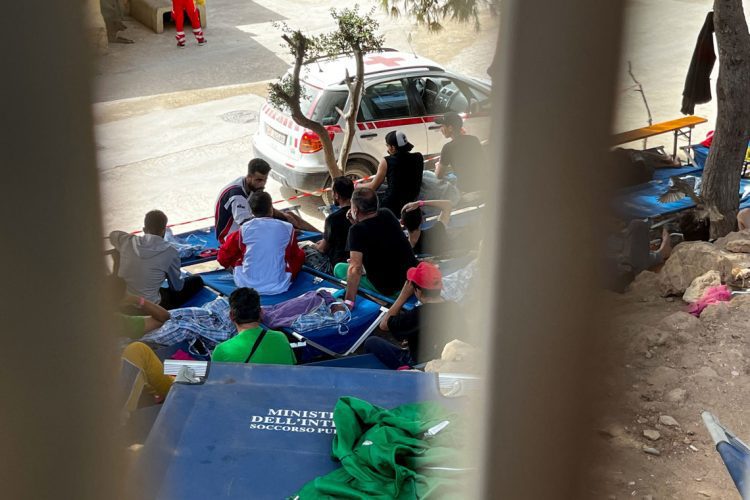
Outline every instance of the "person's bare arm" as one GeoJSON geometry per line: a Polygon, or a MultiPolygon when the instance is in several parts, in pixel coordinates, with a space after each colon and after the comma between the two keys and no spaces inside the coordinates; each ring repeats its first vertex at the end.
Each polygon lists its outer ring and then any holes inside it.
{"type": "Polygon", "coordinates": [[[150,301],[137,296],[128,294],[123,300],[124,303],[132,305],[139,308],[144,314],[148,316],[145,320],[145,324],[144,333],[148,333],[160,327],[164,323],[172,317],[169,312],[161,306],[150,301]]]}
{"type": "Polygon", "coordinates": [[[350,251],[349,267],[347,273],[347,286],[345,295],[345,299],[354,302],[356,298],[360,280],[363,273],[363,254],[360,252],[350,251]]]}
{"type": "Polygon", "coordinates": [[[414,293],[414,289],[412,283],[407,280],[404,284],[395,302],[388,310],[386,314],[381,321],[379,328],[384,331],[389,331],[388,320],[393,316],[398,314],[403,306],[414,293]]]}
{"type": "Polygon", "coordinates": [[[358,184],[357,187],[362,188],[366,187],[371,189],[376,190],[380,187],[385,179],[386,174],[387,170],[387,164],[385,158],[382,158],[377,168],[376,174],[370,181],[358,184]]]}
{"type": "Polygon", "coordinates": [[[450,200],[425,200],[421,201],[417,201],[408,203],[402,208],[402,213],[410,211],[420,207],[420,206],[431,206],[439,209],[438,221],[442,222],[446,226],[448,225],[451,217],[451,213],[453,206],[450,200]]]}
{"type": "Polygon", "coordinates": [[[436,164],[435,169],[435,174],[438,179],[442,179],[446,172],[445,173],[445,169],[440,161],[439,160],[436,164]]]}

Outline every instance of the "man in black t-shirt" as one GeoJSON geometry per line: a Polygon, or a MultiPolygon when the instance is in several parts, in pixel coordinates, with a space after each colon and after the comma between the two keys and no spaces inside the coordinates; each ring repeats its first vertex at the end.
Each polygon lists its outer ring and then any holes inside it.
{"type": "Polygon", "coordinates": [[[359,188],[353,193],[349,215],[352,225],[349,231],[347,246],[349,253],[349,263],[338,263],[334,269],[334,276],[347,281],[345,303],[353,309],[359,285],[385,295],[395,295],[401,288],[406,279],[406,271],[418,263],[396,217],[388,209],[378,209],[378,199],[375,191],[369,188],[359,188]]]}
{"type": "Polygon", "coordinates": [[[409,243],[413,248],[415,255],[429,255],[433,256],[442,255],[451,250],[454,246],[447,229],[451,216],[452,205],[450,200],[420,200],[415,202],[407,203],[403,208],[401,214],[401,222],[408,232],[409,243]],[[426,229],[421,228],[424,218],[422,210],[424,206],[434,207],[440,210],[437,220],[432,226],[426,229]]]}
{"type": "Polygon", "coordinates": [[[456,112],[447,112],[444,116],[436,119],[434,123],[441,124],[441,134],[452,140],[443,146],[439,162],[434,172],[438,178],[443,178],[450,168],[458,178],[458,186],[462,192],[478,191],[483,189],[482,184],[486,167],[486,160],[483,148],[477,136],[462,134],[463,119],[456,112]]]}
{"type": "Polygon", "coordinates": [[[338,209],[327,217],[324,224],[324,230],[322,239],[315,246],[316,250],[325,255],[329,260],[332,266],[342,262],[346,262],[348,255],[346,248],[347,239],[351,224],[347,217],[347,213],[351,203],[351,199],[354,189],[354,184],[351,178],[341,176],[334,179],[332,190],[334,202],[338,209]]]}
{"type": "Polygon", "coordinates": [[[398,297],[380,323],[381,330],[390,332],[396,340],[403,343],[406,347],[397,346],[380,337],[370,337],[364,344],[365,351],[376,355],[381,362],[392,369],[440,358],[443,347],[449,341],[463,336],[466,328],[462,312],[456,303],[441,298],[442,278],[438,266],[422,261],[417,267],[411,268],[407,271],[407,279],[398,297]],[[413,295],[420,301],[421,305],[408,310],[403,310],[404,305],[413,295]]]}

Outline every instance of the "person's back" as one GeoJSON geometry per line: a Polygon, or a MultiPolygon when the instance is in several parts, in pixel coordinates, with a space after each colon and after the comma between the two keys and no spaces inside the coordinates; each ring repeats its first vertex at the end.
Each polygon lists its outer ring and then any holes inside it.
{"type": "Polygon", "coordinates": [[[458,187],[465,192],[479,191],[483,190],[484,174],[486,170],[486,158],[480,140],[475,136],[463,134],[463,119],[456,112],[447,112],[444,116],[436,119],[435,123],[440,124],[443,136],[452,140],[443,146],[436,174],[439,179],[444,177],[448,169],[452,169],[458,178],[458,187]]]}
{"type": "Polygon", "coordinates": [[[246,248],[241,267],[235,269],[235,282],[238,286],[255,288],[260,294],[276,294],[285,292],[291,284],[293,274],[287,270],[287,264],[285,257],[287,248],[293,241],[293,228],[291,224],[268,217],[258,217],[247,222],[240,228],[242,241],[246,248]]]}
{"type": "Polygon", "coordinates": [[[129,292],[158,304],[161,300],[159,290],[165,278],[178,281],[180,274],[180,260],[178,251],[162,238],[156,235],[147,234],[140,236],[133,235],[120,231],[113,231],[110,235],[110,242],[120,254],[120,261],[118,275],[126,281],[129,292]]]}
{"type": "Polygon", "coordinates": [[[337,210],[327,217],[324,226],[324,232],[323,239],[327,242],[325,255],[327,255],[332,265],[342,262],[346,262],[348,255],[346,245],[349,231],[351,224],[345,215],[349,207],[344,207],[337,210]]]}
{"type": "Polygon", "coordinates": [[[387,181],[386,193],[383,197],[382,207],[390,209],[394,215],[399,215],[405,204],[416,200],[420,192],[424,167],[424,160],[421,153],[397,152],[396,154],[386,157],[387,167],[386,177],[387,181]]]}
{"type": "Polygon", "coordinates": [[[291,347],[285,335],[280,332],[266,329],[260,325],[261,306],[259,293],[251,288],[241,287],[232,292],[229,298],[230,309],[229,314],[239,333],[232,338],[217,345],[212,354],[211,361],[222,362],[230,362],[270,364],[283,364],[288,365],[295,364],[295,357],[291,347]]]}
{"type": "Polygon", "coordinates": [[[462,191],[467,192],[482,190],[483,174],[486,162],[483,147],[477,136],[461,134],[455,137],[451,141],[444,145],[441,155],[441,162],[451,167],[458,178],[458,184],[462,191]]]}
{"type": "Polygon", "coordinates": [[[248,360],[251,351],[261,334],[264,327],[258,327],[241,331],[234,337],[217,345],[210,360],[217,362],[237,362],[241,363],[248,362],[262,364],[274,364],[291,365],[295,364],[295,357],[286,336],[281,332],[267,329],[263,338],[250,359],[248,360]]]}
{"type": "Polygon", "coordinates": [[[363,253],[363,263],[367,278],[371,281],[378,291],[386,295],[392,295],[400,290],[406,278],[406,270],[418,264],[407,238],[403,232],[399,222],[390,210],[379,209],[376,216],[354,224],[350,229],[348,243],[349,250],[363,253]]]}

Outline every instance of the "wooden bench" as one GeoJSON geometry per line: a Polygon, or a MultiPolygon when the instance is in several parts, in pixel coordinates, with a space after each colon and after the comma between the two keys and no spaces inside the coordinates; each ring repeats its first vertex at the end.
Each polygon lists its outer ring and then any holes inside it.
{"type": "Polygon", "coordinates": [[[699,124],[706,123],[708,119],[691,115],[681,118],[659,123],[652,125],[617,134],[613,136],[613,145],[618,145],[645,139],[654,136],[671,132],[674,132],[673,157],[677,159],[677,141],[679,136],[687,137],[689,145],[691,141],[692,128],[699,124]]]}
{"type": "MultiPolygon", "coordinates": [[[[130,16],[152,29],[156,33],[162,33],[164,30],[164,16],[171,13],[172,9],[172,4],[171,0],[130,0],[130,16]]],[[[202,27],[205,28],[207,24],[206,10],[205,5],[200,5],[196,3],[196,8],[198,9],[202,27]]],[[[185,21],[188,28],[189,26],[189,19],[185,15],[185,21]]]]}

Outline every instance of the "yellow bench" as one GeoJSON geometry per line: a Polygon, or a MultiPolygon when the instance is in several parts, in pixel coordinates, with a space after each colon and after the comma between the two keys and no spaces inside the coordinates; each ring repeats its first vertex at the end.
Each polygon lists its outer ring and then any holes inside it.
{"type": "Polygon", "coordinates": [[[691,115],[681,118],[659,123],[652,125],[613,135],[612,145],[618,145],[645,139],[654,136],[666,133],[673,132],[674,136],[673,157],[676,158],[677,150],[677,141],[679,136],[687,137],[689,144],[691,141],[692,128],[700,124],[708,122],[706,118],[691,115]]]}

